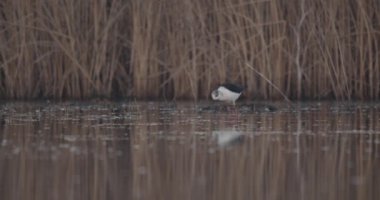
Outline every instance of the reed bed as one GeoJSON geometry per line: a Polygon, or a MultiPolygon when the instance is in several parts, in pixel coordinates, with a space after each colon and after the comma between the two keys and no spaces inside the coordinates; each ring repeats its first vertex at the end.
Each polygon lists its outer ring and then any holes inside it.
{"type": "Polygon", "coordinates": [[[97,97],[130,97],[140,99],[202,99],[209,98],[210,91],[218,84],[224,82],[235,82],[246,86],[245,98],[250,99],[284,99],[283,94],[292,99],[329,99],[348,100],[352,99],[377,100],[380,96],[380,12],[380,3],[376,0],[357,0],[317,1],[295,0],[284,1],[278,0],[186,0],[182,1],[166,0],[159,1],[149,0],[140,1],[104,0],[85,1],[67,0],[1,0],[0,5],[0,98],[16,99],[51,98],[59,99],[70,98],[79,99],[97,97]]]}

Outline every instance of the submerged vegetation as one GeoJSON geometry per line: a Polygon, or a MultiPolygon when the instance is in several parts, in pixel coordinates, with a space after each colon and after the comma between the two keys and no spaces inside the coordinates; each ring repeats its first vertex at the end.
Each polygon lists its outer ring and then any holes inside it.
{"type": "Polygon", "coordinates": [[[209,98],[210,91],[220,82],[237,82],[246,86],[245,98],[276,99],[283,99],[283,94],[292,99],[320,99],[324,98],[377,100],[380,96],[380,3],[376,0],[338,0],[334,1],[278,0],[186,0],[182,1],[166,0],[157,1],[153,0],[98,0],[88,1],[66,0],[1,0],[0,5],[0,98],[70,98],[115,97],[197,99],[209,98]]]}

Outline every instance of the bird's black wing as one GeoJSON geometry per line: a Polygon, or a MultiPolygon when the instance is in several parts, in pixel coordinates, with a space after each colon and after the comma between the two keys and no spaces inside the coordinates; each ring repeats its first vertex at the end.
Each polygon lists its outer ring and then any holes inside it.
{"type": "Polygon", "coordinates": [[[236,84],[226,83],[222,85],[224,87],[233,92],[240,93],[244,91],[244,87],[236,84]]]}

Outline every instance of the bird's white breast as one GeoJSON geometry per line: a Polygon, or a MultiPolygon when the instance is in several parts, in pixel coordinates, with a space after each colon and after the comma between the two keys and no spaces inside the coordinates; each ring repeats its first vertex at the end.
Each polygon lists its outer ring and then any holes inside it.
{"type": "Polygon", "coordinates": [[[219,93],[219,95],[216,99],[216,100],[225,101],[235,102],[239,97],[241,94],[242,93],[238,93],[232,92],[224,87],[222,86],[221,86],[217,89],[219,93]]]}

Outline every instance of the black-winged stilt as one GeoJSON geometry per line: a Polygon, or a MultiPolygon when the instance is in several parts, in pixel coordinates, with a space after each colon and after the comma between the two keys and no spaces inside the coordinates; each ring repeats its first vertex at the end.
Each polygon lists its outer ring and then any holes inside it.
{"type": "Polygon", "coordinates": [[[235,112],[237,118],[238,120],[238,112],[235,106],[235,103],[236,101],[241,95],[244,90],[244,89],[242,86],[234,84],[227,83],[221,85],[211,93],[212,99],[221,101],[230,102],[233,104],[235,112]]]}
{"type": "Polygon", "coordinates": [[[212,91],[211,95],[213,100],[217,100],[221,101],[230,102],[235,106],[235,102],[241,95],[244,89],[242,86],[234,84],[227,83],[221,85],[216,89],[212,91]]]}

